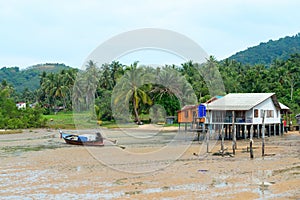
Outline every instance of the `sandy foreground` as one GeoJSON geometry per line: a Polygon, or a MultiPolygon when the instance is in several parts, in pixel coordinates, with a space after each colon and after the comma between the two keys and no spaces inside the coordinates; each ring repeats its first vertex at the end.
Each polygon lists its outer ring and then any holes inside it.
{"type": "MultiPolygon", "coordinates": [[[[117,146],[107,140],[104,147],[92,147],[68,145],[60,138],[57,130],[38,129],[34,130],[24,130],[22,134],[0,135],[0,199],[300,199],[300,134],[296,132],[291,132],[282,136],[266,137],[265,157],[261,157],[261,139],[254,139],[254,159],[250,159],[249,152],[247,152],[248,140],[238,140],[236,156],[216,156],[212,154],[220,151],[220,141],[212,139],[209,143],[209,149],[210,153],[206,153],[207,146],[205,142],[191,141],[195,137],[195,133],[178,133],[177,128],[162,128],[158,126],[143,126],[134,129],[114,130],[105,129],[76,131],[72,130],[63,130],[69,133],[94,133],[99,130],[104,136],[118,141],[117,146]]],[[[227,152],[232,153],[232,141],[226,141],[227,152]]]]}

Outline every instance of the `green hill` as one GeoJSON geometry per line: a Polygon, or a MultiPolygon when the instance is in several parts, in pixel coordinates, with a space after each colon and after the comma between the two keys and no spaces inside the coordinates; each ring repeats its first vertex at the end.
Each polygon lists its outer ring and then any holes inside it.
{"type": "Polygon", "coordinates": [[[246,50],[237,53],[228,58],[228,59],[233,60],[235,60],[242,63],[243,64],[251,64],[249,65],[262,64],[268,66],[272,63],[275,59],[286,60],[290,57],[290,55],[297,53],[300,53],[300,33],[299,33],[294,36],[288,36],[275,41],[271,40],[265,43],[261,43],[257,46],[251,47],[246,50]]]}
{"type": "Polygon", "coordinates": [[[21,92],[25,89],[27,88],[32,91],[38,88],[39,88],[40,80],[40,76],[44,71],[48,73],[52,72],[55,73],[60,71],[64,69],[68,69],[71,67],[64,65],[66,64],[52,63],[48,63],[44,64],[40,64],[32,66],[29,67],[23,70],[20,70],[19,67],[9,67],[11,68],[4,67],[0,69],[0,82],[2,82],[2,80],[6,80],[9,84],[13,85],[15,89],[17,92],[21,92]]]}

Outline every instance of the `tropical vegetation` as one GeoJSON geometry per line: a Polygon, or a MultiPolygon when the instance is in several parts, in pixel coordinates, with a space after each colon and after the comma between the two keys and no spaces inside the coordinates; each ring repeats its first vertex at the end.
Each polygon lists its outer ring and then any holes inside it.
{"type": "Polygon", "coordinates": [[[279,60],[287,60],[292,54],[299,53],[300,51],[300,33],[299,33],[294,36],[287,36],[278,40],[270,40],[267,42],[263,42],[256,46],[251,47],[243,51],[238,52],[235,54],[229,57],[230,60],[235,60],[242,63],[243,64],[247,64],[252,65],[261,64],[266,66],[270,66],[274,60],[278,59],[279,60]]]}
{"type": "MultiPolygon", "coordinates": [[[[38,127],[46,124],[41,114],[52,116],[61,111],[69,113],[74,112],[92,113],[87,117],[93,120],[104,121],[134,122],[139,123],[151,120],[157,122],[168,116],[176,116],[179,109],[185,105],[202,103],[216,95],[224,95],[228,93],[261,93],[270,92],[275,93],[280,102],[290,107],[294,115],[300,112],[300,53],[295,53],[284,59],[275,58],[267,65],[263,62],[259,64],[244,64],[233,59],[218,61],[211,55],[205,64],[200,64],[189,61],[178,66],[174,65],[167,65],[155,68],[139,65],[139,62],[135,62],[130,65],[125,65],[117,61],[100,65],[91,60],[86,63],[85,71],[67,67],[57,71],[48,72],[42,69],[39,74],[39,86],[35,89],[26,88],[20,91],[9,81],[14,78],[2,80],[0,95],[0,128],[21,128],[38,127]],[[34,105],[35,108],[29,108],[25,110],[16,109],[15,103],[21,101],[34,105]]],[[[1,73],[10,71],[18,71],[18,68],[3,68],[1,73]]],[[[82,119],[87,116],[76,115],[82,119]]]]}

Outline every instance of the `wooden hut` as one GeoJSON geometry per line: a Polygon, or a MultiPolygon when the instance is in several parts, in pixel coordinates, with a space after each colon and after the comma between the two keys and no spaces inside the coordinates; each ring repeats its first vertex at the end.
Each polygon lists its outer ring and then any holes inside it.
{"type": "Polygon", "coordinates": [[[196,131],[202,130],[203,128],[202,124],[204,124],[206,119],[206,107],[208,104],[213,102],[223,97],[221,96],[217,96],[213,97],[204,103],[203,104],[195,105],[188,105],[184,106],[181,110],[177,111],[178,116],[178,120],[179,126],[179,128],[181,124],[184,124],[185,126],[185,130],[187,130],[187,126],[190,125],[190,126],[189,130],[196,131]]]}

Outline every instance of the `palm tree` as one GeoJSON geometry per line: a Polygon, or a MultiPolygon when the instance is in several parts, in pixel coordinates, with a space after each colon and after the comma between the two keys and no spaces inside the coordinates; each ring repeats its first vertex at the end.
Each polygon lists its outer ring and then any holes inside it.
{"type": "Polygon", "coordinates": [[[53,73],[49,73],[51,74],[48,74],[44,77],[43,78],[41,84],[41,88],[40,88],[42,95],[40,96],[45,96],[45,100],[47,100],[47,103],[51,108],[54,102],[53,88],[55,84],[55,75],[53,73]]]}
{"type": "Polygon", "coordinates": [[[125,115],[129,112],[128,106],[130,101],[132,104],[135,117],[135,122],[136,120],[139,125],[141,122],[139,115],[139,107],[141,103],[151,105],[152,101],[145,91],[147,87],[149,80],[144,68],[138,68],[137,66],[138,62],[134,62],[126,72],[119,82],[116,85],[112,95],[112,100],[115,117],[118,117],[118,114],[121,114],[121,117],[129,117],[125,115]]]}
{"type": "Polygon", "coordinates": [[[168,67],[164,67],[163,69],[159,70],[159,71],[156,76],[156,85],[152,91],[151,92],[155,93],[159,96],[161,97],[164,95],[173,95],[177,97],[180,101],[180,103],[184,105],[189,104],[196,104],[197,102],[195,94],[193,89],[189,82],[188,82],[184,76],[181,76],[179,72],[172,68],[168,67]],[[192,98],[189,100],[187,99],[192,98]]]}
{"type": "Polygon", "coordinates": [[[76,81],[74,84],[73,93],[73,102],[74,100],[79,107],[80,104],[80,109],[84,108],[87,109],[94,108],[94,105],[92,105],[92,102],[95,97],[96,91],[99,81],[99,71],[97,67],[96,63],[91,60],[87,62],[86,69],[86,70],[81,72],[77,74],[76,81]]]}

